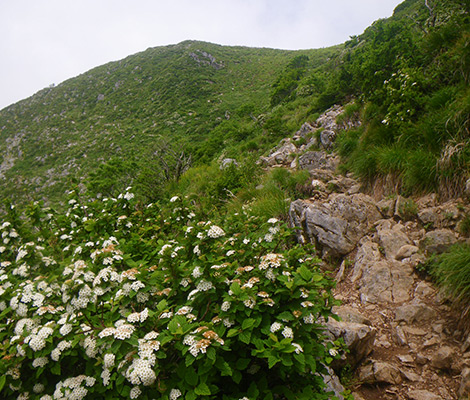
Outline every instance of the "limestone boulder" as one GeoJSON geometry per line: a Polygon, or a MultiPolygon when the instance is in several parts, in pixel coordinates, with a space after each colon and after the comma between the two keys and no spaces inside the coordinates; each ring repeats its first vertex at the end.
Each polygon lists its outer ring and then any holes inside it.
{"type": "Polygon", "coordinates": [[[334,172],[339,164],[339,158],[335,156],[319,151],[308,151],[299,157],[298,161],[300,169],[308,170],[309,171],[317,169],[328,170],[326,171],[334,172]]]}
{"type": "Polygon", "coordinates": [[[461,399],[470,397],[470,368],[466,368],[462,371],[461,376],[461,381],[458,394],[461,399]]]}
{"type": "Polygon", "coordinates": [[[290,165],[294,159],[298,149],[295,145],[290,138],[282,140],[279,146],[272,151],[269,156],[260,158],[261,163],[267,166],[271,167],[277,165],[290,165]]]}
{"type": "Polygon", "coordinates": [[[362,383],[371,384],[385,383],[388,384],[398,384],[402,383],[402,377],[399,369],[395,366],[389,363],[372,360],[371,363],[363,366],[359,369],[358,374],[359,379],[362,383]]]}
{"type": "Polygon", "coordinates": [[[320,134],[320,141],[321,145],[324,149],[328,149],[332,148],[336,138],[336,132],[331,130],[323,130],[320,134]]]}
{"type": "Polygon", "coordinates": [[[439,254],[444,252],[451,246],[457,242],[456,234],[451,230],[447,229],[438,229],[426,233],[423,239],[419,243],[419,248],[427,254],[439,254]]]}
{"type": "Polygon", "coordinates": [[[398,307],[395,312],[395,320],[398,322],[405,322],[406,324],[419,323],[431,320],[431,319],[436,317],[437,314],[435,310],[425,304],[421,302],[417,302],[413,304],[408,304],[398,307]]]}
{"type": "Polygon", "coordinates": [[[452,347],[448,346],[442,346],[433,356],[431,361],[431,365],[436,368],[442,370],[447,370],[451,369],[453,363],[456,356],[456,352],[452,347]]]}
{"type": "Polygon", "coordinates": [[[442,400],[444,399],[440,396],[426,390],[412,390],[408,392],[408,398],[411,400],[442,400]]]}
{"type": "Polygon", "coordinates": [[[408,237],[405,232],[404,227],[401,223],[396,223],[392,220],[388,219],[379,221],[376,225],[377,233],[379,240],[380,244],[384,250],[385,254],[387,258],[392,260],[396,259],[397,254],[402,247],[406,245],[412,245],[411,241],[408,237]]]}
{"type": "Polygon", "coordinates": [[[330,319],[326,324],[327,335],[329,336],[331,340],[336,340],[342,337],[350,353],[345,354],[341,360],[335,360],[334,368],[344,366],[348,364],[354,367],[363,359],[371,353],[376,336],[376,329],[368,325],[350,322],[338,321],[330,319]]]}
{"type": "Polygon", "coordinates": [[[347,254],[353,250],[372,224],[381,217],[373,199],[366,195],[362,194],[347,195],[343,194],[333,194],[325,201],[311,202],[300,200],[291,203],[290,210],[290,216],[291,224],[300,228],[299,237],[303,242],[308,241],[316,243],[319,248],[323,250],[324,255],[338,256],[347,254]]]}

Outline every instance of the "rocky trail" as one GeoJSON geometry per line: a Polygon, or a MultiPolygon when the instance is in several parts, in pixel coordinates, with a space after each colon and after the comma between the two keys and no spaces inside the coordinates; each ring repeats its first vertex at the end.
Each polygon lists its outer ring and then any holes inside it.
{"type": "MultiPolygon", "coordinates": [[[[454,243],[467,240],[458,233],[457,225],[470,211],[468,201],[459,198],[440,205],[435,195],[412,199],[395,196],[381,198],[375,193],[363,194],[360,184],[350,176],[344,176],[336,173],[339,159],[331,150],[338,130],[361,124],[358,120],[350,120],[341,126],[336,123],[337,117],[344,109],[336,106],[326,112],[313,124],[306,123],[292,138],[287,138],[262,161],[269,168],[279,167],[308,169],[312,179],[312,198],[294,201],[290,208],[290,222],[299,228],[299,242],[313,242],[321,253],[326,267],[332,271],[337,282],[335,297],[343,303],[334,310],[342,320],[338,322],[330,319],[327,323],[328,333],[333,340],[342,337],[350,351],[332,366],[335,371],[343,376],[343,384],[352,391],[356,400],[389,399],[436,400],[470,399],[470,338],[459,318],[433,284],[418,268],[433,254],[441,253],[454,243]]],[[[338,394],[344,389],[337,378],[329,382],[338,394]]]]}

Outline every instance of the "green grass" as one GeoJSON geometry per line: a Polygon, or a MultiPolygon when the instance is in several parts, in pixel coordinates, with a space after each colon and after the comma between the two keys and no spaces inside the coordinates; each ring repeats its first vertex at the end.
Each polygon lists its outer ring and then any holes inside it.
{"type": "Polygon", "coordinates": [[[467,309],[470,305],[470,245],[466,244],[456,244],[447,252],[442,254],[435,259],[431,269],[431,274],[445,295],[447,296],[462,309],[467,309]]]}

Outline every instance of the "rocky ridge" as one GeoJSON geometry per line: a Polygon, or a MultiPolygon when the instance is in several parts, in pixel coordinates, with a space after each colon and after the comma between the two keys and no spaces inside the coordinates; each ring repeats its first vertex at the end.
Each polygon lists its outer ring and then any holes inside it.
{"type": "MultiPolygon", "coordinates": [[[[360,184],[351,176],[343,176],[336,172],[340,160],[331,149],[339,130],[361,124],[356,120],[350,120],[341,126],[336,121],[344,108],[335,106],[321,115],[314,124],[306,123],[290,138],[285,138],[268,156],[259,160],[268,168],[280,167],[309,170],[311,176],[313,193],[312,198],[293,201],[290,207],[290,223],[299,228],[298,239],[301,243],[313,242],[321,253],[325,264],[331,266],[337,282],[334,296],[343,303],[334,309],[342,320],[327,322],[328,335],[333,339],[342,337],[350,351],[332,366],[335,371],[343,374],[349,368],[349,384],[356,400],[380,399],[443,400],[461,399],[470,397],[470,339],[459,324],[459,317],[451,308],[430,281],[420,276],[419,267],[430,255],[443,252],[453,244],[468,239],[459,235],[456,228],[464,216],[470,212],[468,201],[457,199],[440,204],[434,194],[417,199],[408,199],[398,196],[375,198],[374,193],[362,193],[360,184]]],[[[336,378],[329,382],[336,393],[341,393],[341,386],[336,378]]]]}

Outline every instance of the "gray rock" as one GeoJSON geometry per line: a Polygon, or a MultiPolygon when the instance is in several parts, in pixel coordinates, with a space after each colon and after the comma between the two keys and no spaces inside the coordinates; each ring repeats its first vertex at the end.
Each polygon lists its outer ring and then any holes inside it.
{"type": "Polygon", "coordinates": [[[341,106],[337,105],[334,105],[334,106],[327,110],[317,118],[316,123],[320,126],[324,128],[324,129],[337,131],[338,130],[338,126],[336,122],[336,120],[337,116],[343,112],[344,110],[341,106]]]}
{"type": "Polygon", "coordinates": [[[339,164],[339,159],[324,152],[320,151],[310,151],[305,153],[299,157],[299,165],[300,169],[308,170],[321,169],[329,171],[334,172],[339,164]]]}
{"type": "Polygon", "coordinates": [[[383,199],[377,203],[377,206],[384,218],[392,218],[394,214],[395,210],[395,207],[396,199],[383,199]]]}
{"type": "Polygon", "coordinates": [[[320,133],[320,142],[323,148],[328,149],[332,147],[334,142],[336,138],[336,132],[331,130],[325,130],[320,133]]]}
{"type": "Polygon", "coordinates": [[[370,326],[362,324],[330,320],[327,322],[326,327],[327,333],[333,341],[342,337],[349,351],[342,360],[335,360],[335,366],[344,366],[348,364],[354,367],[363,359],[371,353],[376,335],[376,329],[370,326]]]}
{"type": "Polygon", "coordinates": [[[443,400],[441,396],[437,395],[426,390],[412,390],[408,392],[408,395],[409,399],[414,400],[443,400]]]}
{"type": "Polygon", "coordinates": [[[328,373],[327,375],[323,375],[323,380],[326,386],[325,389],[324,387],[325,392],[332,392],[337,399],[339,400],[343,400],[344,398],[342,394],[345,390],[344,386],[341,383],[339,378],[335,373],[333,369],[329,368],[328,369],[328,373]]]}
{"type": "Polygon", "coordinates": [[[470,197],[470,180],[469,178],[466,182],[465,187],[464,193],[469,199],[470,197]]]}
{"type": "Polygon", "coordinates": [[[419,242],[419,246],[421,250],[428,254],[439,254],[444,252],[451,246],[457,242],[456,236],[454,232],[448,229],[440,229],[429,232],[427,232],[424,238],[419,242]]]}
{"type": "Polygon", "coordinates": [[[358,373],[359,379],[362,383],[373,384],[379,383],[398,384],[402,383],[402,378],[400,372],[398,368],[391,364],[386,362],[372,361],[372,363],[364,366],[360,368],[358,373]]]}
{"type": "Polygon", "coordinates": [[[417,285],[415,289],[415,295],[421,297],[427,297],[434,294],[435,293],[435,289],[428,283],[424,281],[420,281],[417,285]]]}
{"type": "Polygon", "coordinates": [[[298,151],[297,147],[292,142],[290,138],[282,140],[279,146],[272,151],[269,156],[260,158],[261,162],[268,166],[281,165],[290,165],[294,159],[295,155],[298,151]]]}
{"type": "Polygon", "coordinates": [[[399,322],[403,321],[408,324],[411,324],[415,322],[422,322],[427,321],[433,318],[437,315],[436,311],[423,303],[418,303],[414,304],[408,304],[397,308],[395,312],[395,320],[399,322]]]}
{"type": "Polygon", "coordinates": [[[306,138],[309,134],[315,130],[314,126],[307,122],[305,122],[301,127],[295,134],[295,136],[299,136],[303,138],[306,138]]]}
{"type": "Polygon", "coordinates": [[[460,398],[468,398],[470,395],[470,368],[466,368],[462,371],[461,376],[461,381],[458,394],[460,398]]]}
{"type": "Polygon", "coordinates": [[[411,257],[411,256],[419,251],[419,248],[413,245],[407,244],[405,244],[398,250],[395,256],[396,261],[397,260],[403,260],[403,259],[411,257]]]}
{"type": "Polygon", "coordinates": [[[340,305],[342,306],[337,306],[333,307],[332,311],[341,318],[341,321],[351,323],[355,323],[367,325],[372,325],[370,320],[355,309],[349,306],[345,305],[340,305]]]}
{"type": "Polygon", "coordinates": [[[404,346],[408,344],[408,342],[407,337],[405,332],[401,326],[397,326],[392,333],[392,337],[397,344],[401,346],[404,346]]]}
{"type": "Polygon", "coordinates": [[[380,244],[383,248],[388,259],[396,259],[398,252],[403,246],[412,244],[410,240],[404,231],[404,226],[400,224],[396,224],[391,220],[383,220],[378,222],[376,227],[379,240],[380,244]]]}
{"type": "Polygon", "coordinates": [[[220,167],[218,167],[222,170],[227,168],[231,165],[238,167],[239,164],[238,163],[235,159],[229,158],[225,158],[220,161],[220,167]]]}
{"type": "Polygon", "coordinates": [[[381,217],[373,201],[369,196],[362,194],[357,194],[349,196],[344,194],[332,194],[326,202],[310,202],[299,200],[292,203],[289,212],[292,225],[302,228],[299,239],[303,242],[307,240],[316,243],[323,253],[333,256],[344,255],[352,251],[372,223],[381,217]]]}
{"type": "Polygon", "coordinates": [[[453,361],[456,355],[455,350],[449,346],[443,346],[434,354],[431,361],[431,365],[437,369],[446,370],[450,369],[453,361]]]}

